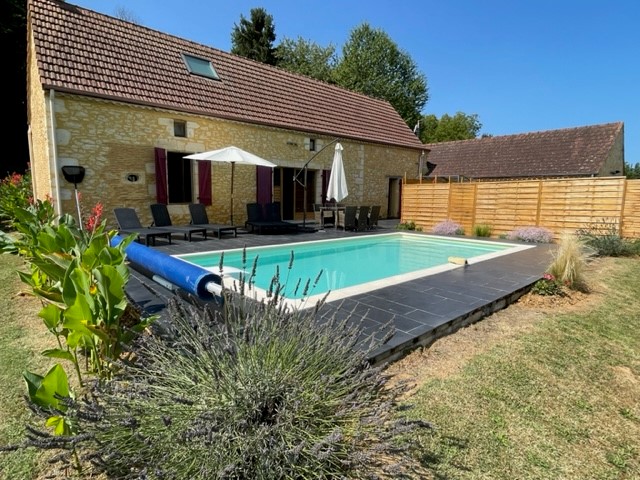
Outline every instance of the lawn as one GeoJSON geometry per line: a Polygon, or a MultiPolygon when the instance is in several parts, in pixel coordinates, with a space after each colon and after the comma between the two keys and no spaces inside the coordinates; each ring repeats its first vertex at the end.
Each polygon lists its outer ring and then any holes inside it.
{"type": "MultiPolygon", "coordinates": [[[[442,374],[435,366],[417,376],[418,387],[407,401],[415,406],[414,415],[432,420],[437,430],[419,438],[422,460],[434,473],[434,478],[471,479],[640,479],[640,280],[640,261],[636,259],[600,259],[591,271],[594,288],[586,307],[553,304],[529,308],[515,305],[486,320],[490,333],[482,332],[485,327],[479,325],[454,335],[488,335],[479,342],[450,339],[453,348],[440,347],[441,354],[450,356],[442,374]],[[516,333],[511,332],[505,322],[515,323],[516,333]]],[[[415,352],[424,361],[443,362],[442,358],[423,352],[415,352]]],[[[404,362],[416,368],[416,359],[404,362]]]]}
{"type": "MultiPolygon", "coordinates": [[[[640,262],[636,259],[608,259],[591,272],[595,287],[587,308],[567,308],[559,306],[543,309],[529,309],[532,320],[526,324],[525,311],[517,304],[442,341],[472,337],[483,329],[491,328],[491,337],[481,339],[481,348],[463,342],[449,352],[454,362],[436,372],[426,367],[412,378],[418,383],[406,401],[414,406],[412,415],[430,420],[437,430],[416,437],[420,457],[438,479],[640,479],[640,345],[640,262]],[[510,328],[517,320],[519,328],[510,328]]],[[[25,391],[21,375],[24,369],[42,372],[53,362],[38,354],[52,340],[37,316],[40,305],[34,298],[18,294],[24,289],[14,272],[23,260],[3,254],[0,258],[0,312],[4,321],[0,324],[0,413],[4,419],[0,428],[0,445],[19,441],[28,417],[22,397],[25,391]]],[[[33,452],[0,453],[0,477],[10,479],[36,479],[42,458],[33,452]]],[[[428,354],[443,351],[443,343],[438,343],[416,355],[435,364],[442,360],[428,354]]]]}

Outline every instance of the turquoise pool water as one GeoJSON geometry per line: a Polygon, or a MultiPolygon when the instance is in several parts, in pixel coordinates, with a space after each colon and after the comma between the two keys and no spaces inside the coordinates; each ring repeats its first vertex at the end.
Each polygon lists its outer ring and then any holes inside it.
{"type": "Polygon", "coordinates": [[[352,238],[247,248],[245,261],[242,249],[178,255],[181,259],[214,271],[218,273],[222,254],[223,262],[222,274],[235,276],[241,271],[250,272],[257,256],[255,286],[266,291],[278,270],[281,284],[285,285],[284,296],[291,299],[303,298],[303,286],[308,280],[313,284],[320,273],[317,283],[308,294],[316,295],[382,280],[449,264],[448,257],[462,257],[471,260],[514,249],[514,245],[501,243],[464,239],[438,237],[397,232],[393,233],[352,238]],[[299,280],[302,286],[294,291],[299,280]]]}

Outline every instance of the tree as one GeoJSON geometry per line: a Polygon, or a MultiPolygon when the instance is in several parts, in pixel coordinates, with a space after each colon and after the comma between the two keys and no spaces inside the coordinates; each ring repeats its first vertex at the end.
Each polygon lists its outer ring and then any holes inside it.
{"type": "Polygon", "coordinates": [[[5,117],[12,120],[5,122],[3,134],[6,141],[4,145],[3,158],[0,164],[0,178],[14,172],[24,172],[28,169],[29,155],[27,129],[28,121],[27,117],[26,62],[27,40],[26,15],[26,0],[5,0],[0,5],[0,37],[3,47],[3,76],[5,92],[3,104],[3,112],[5,117]]]}
{"type": "Polygon", "coordinates": [[[277,47],[275,53],[277,60],[277,66],[286,70],[304,75],[327,82],[332,82],[333,72],[336,63],[335,48],[331,43],[328,47],[323,47],[311,41],[299,37],[295,40],[288,38],[284,38],[277,47]]]}
{"type": "Polygon", "coordinates": [[[116,8],[114,15],[117,18],[134,24],[141,25],[141,23],[135,14],[130,10],[123,6],[120,6],[116,8]]]}
{"type": "Polygon", "coordinates": [[[263,8],[253,8],[250,12],[250,21],[241,14],[240,25],[235,24],[231,34],[232,42],[232,48],[230,52],[238,55],[271,65],[276,65],[275,49],[272,43],[276,40],[275,27],[272,16],[263,8]]]}
{"type": "Polygon", "coordinates": [[[426,115],[422,117],[420,132],[419,137],[425,143],[435,143],[448,141],[472,139],[476,138],[482,126],[477,114],[466,114],[462,112],[458,112],[453,116],[446,114],[442,115],[439,120],[435,115],[426,115]]]}
{"type": "Polygon", "coordinates": [[[627,179],[640,179],[640,163],[636,163],[633,167],[631,163],[624,162],[624,169],[625,175],[627,179]]]}
{"type": "Polygon", "coordinates": [[[335,79],[338,84],[348,89],[360,92],[370,96],[390,101],[389,102],[412,129],[421,117],[421,111],[428,99],[426,76],[420,72],[409,54],[400,49],[383,30],[372,28],[369,24],[364,23],[352,31],[342,50],[342,55],[335,69],[335,79]]]}

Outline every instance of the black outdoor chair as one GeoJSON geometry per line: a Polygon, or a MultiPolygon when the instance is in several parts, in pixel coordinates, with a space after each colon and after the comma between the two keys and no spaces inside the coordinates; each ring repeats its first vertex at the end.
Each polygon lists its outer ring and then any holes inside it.
{"type": "Polygon", "coordinates": [[[360,206],[358,210],[356,224],[356,229],[359,231],[363,231],[368,229],[369,221],[370,206],[360,206]]]}
{"type": "Polygon", "coordinates": [[[192,241],[192,234],[197,233],[202,235],[206,240],[206,233],[207,229],[201,226],[191,225],[173,225],[166,205],[162,204],[152,204],[150,207],[153,220],[153,226],[158,229],[180,234],[184,235],[184,240],[192,241]]]}
{"type": "Polygon", "coordinates": [[[373,229],[378,227],[379,213],[380,215],[381,206],[379,205],[375,205],[371,207],[371,208],[368,220],[368,229],[373,229]]]}
{"type": "Polygon", "coordinates": [[[345,231],[348,230],[357,230],[357,217],[356,219],[357,211],[357,206],[345,206],[344,211],[338,211],[338,226],[342,227],[345,231]]]}
{"type": "Polygon", "coordinates": [[[213,232],[220,240],[222,233],[233,233],[234,237],[237,237],[237,227],[232,225],[211,223],[210,224],[205,205],[201,204],[190,204],[189,208],[191,219],[191,224],[197,227],[202,227],[213,232]]]}
{"type": "Polygon", "coordinates": [[[171,244],[171,232],[155,228],[143,227],[134,208],[120,207],[113,210],[118,226],[119,233],[127,235],[136,233],[138,242],[143,237],[145,245],[155,245],[155,241],[156,237],[165,237],[171,244]]]}

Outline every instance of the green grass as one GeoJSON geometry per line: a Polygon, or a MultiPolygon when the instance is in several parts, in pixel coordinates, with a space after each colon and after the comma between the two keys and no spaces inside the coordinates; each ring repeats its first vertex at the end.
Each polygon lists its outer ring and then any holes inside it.
{"type": "MultiPolygon", "coordinates": [[[[46,342],[48,333],[38,318],[39,302],[33,298],[19,295],[22,285],[16,273],[16,269],[23,264],[22,259],[16,256],[0,255],[0,339],[0,419],[0,445],[19,444],[24,435],[24,426],[30,417],[23,397],[27,391],[21,373],[26,369],[41,373],[46,370],[50,362],[39,354],[39,341],[46,342]]],[[[14,452],[0,453],[0,479],[34,479],[38,469],[38,453],[33,450],[24,450],[14,452]]]]}
{"type": "Polygon", "coordinates": [[[459,375],[427,382],[409,402],[415,406],[414,415],[432,420],[438,430],[418,438],[423,463],[433,470],[435,478],[470,479],[640,479],[640,328],[640,261],[636,259],[618,259],[609,278],[606,299],[594,309],[578,314],[559,314],[548,317],[530,333],[473,358],[459,375]]]}

